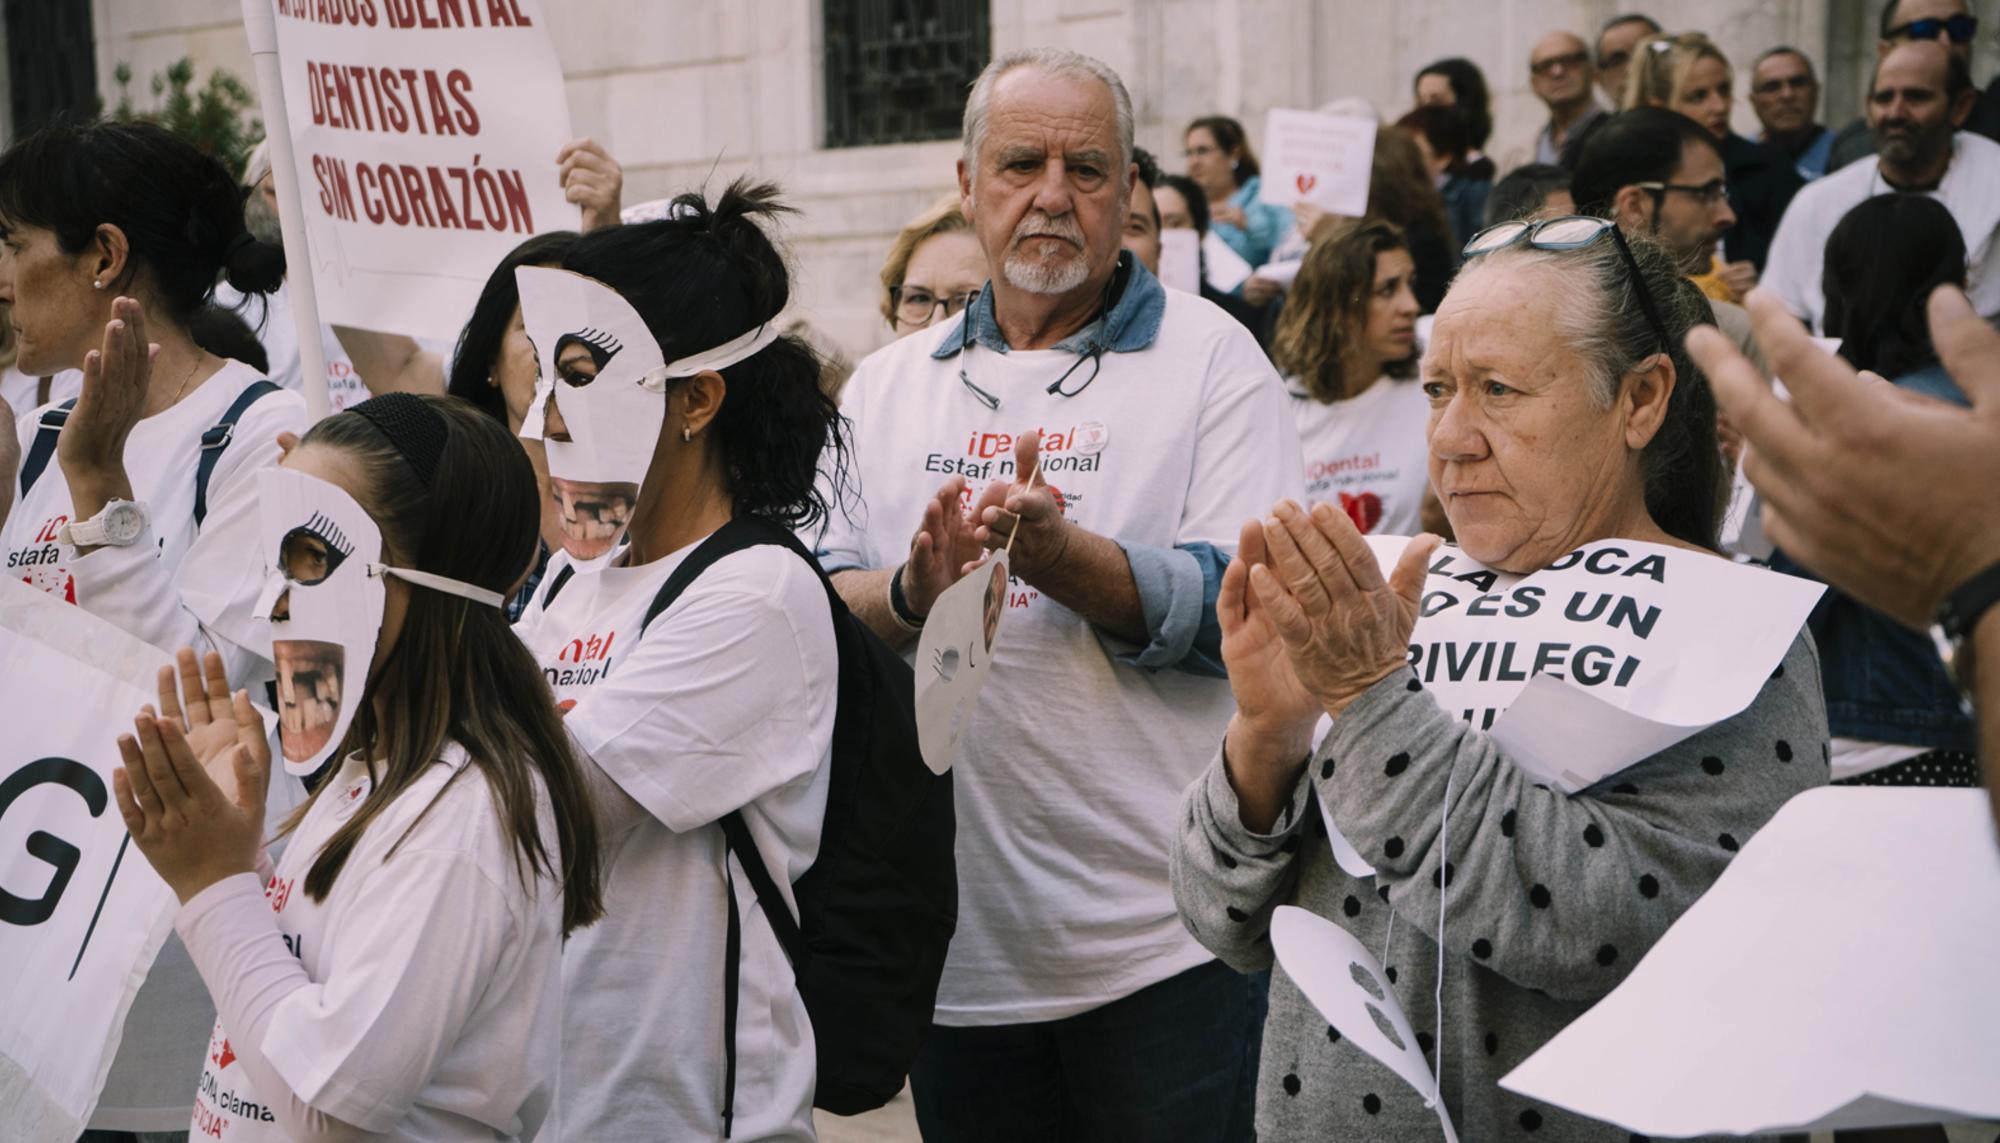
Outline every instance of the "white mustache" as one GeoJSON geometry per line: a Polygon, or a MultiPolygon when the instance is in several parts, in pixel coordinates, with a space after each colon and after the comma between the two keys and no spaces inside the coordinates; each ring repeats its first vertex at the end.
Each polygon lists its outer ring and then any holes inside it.
{"type": "Polygon", "coordinates": [[[1080,226],[1072,215],[1054,216],[1037,210],[1032,212],[1018,224],[1013,236],[1013,244],[1017,245],[1029,239],[1037,237],[1053,237],[1068,241],[1080,248],[1084,243],[1084,236],[1080,226]]]}

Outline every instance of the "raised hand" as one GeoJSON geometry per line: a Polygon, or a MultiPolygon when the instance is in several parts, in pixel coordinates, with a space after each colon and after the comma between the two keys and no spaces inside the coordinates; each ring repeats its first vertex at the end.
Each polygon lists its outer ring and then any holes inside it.
{"type": "Polygon", "coordinates": [[[581,208],[581,230],[587,232],[620,222],[622,190],[622,167],[601,145],[586,137],[566,143],[556,156],[566,200],[581,208]]]}
{"type": "Polygon", "coordinates": [[[270,772],[270,757],[262,723],[251,708],[245,691],[231,697],[231,717],[237,729],[236,740],[219,750],[211,765],[226,766],[234,777],[234,794],[226,794],[199,762],[177,719],[160,717],[148,707],[135,719],[133,734],[119,737],[118,743],[124,766],[114,774],[114,792],[122,816],[135,844],[183,904],[218,880],[254,870],[263,841],[265,798],[270,772]]]}
{"type": "MultiPolygon", "coordinates": [[[[1015,469],[1012,482],[995,481],[986,487],[973,511],[974,537],[978,544],[989,550],[1009,549],[1011,573],[1032,584],[1043,573],[1060,562],[1072,536],[1056,493],[1038,478],[1040,429],[1019,437],[1014,445],[1015,469]]],[[[961,570],[971,571],[971,563],[961,570]]]]}
{"type": "Polygon", "coordinates": [[[84,355],[82,390],[57,441],[57,458],[66,474],[88,474],[109,470],[123,471],[125,444],[134,426],[144,415],[148,398],[152,362],[160,347],[149,342],[145,311],[136,300],[121,296],[113,301],[113,317],[105,326],[101,347],[84,355]]]}
{"type": "Polygon", "coordinates": [[[952,477],[927,501],[902,574],[902,587],[905,600],[918,617],[927,616],[937,597],[960,578],[964,570],[981,552],[961,506],[965,487],[963,477],[952,477]]]}
{"type": "Polygon", "coordinates": [[[1345,513],[1320,502],[1309,511],[1285,500],[1261,524],[1269,559],[1250,568],[1250,585],[1263,602],[1302,685],[1333,718],[1362,693],[1405,665],[1430,556],[1440,541],[1433,535],[1418,536],[1405,549],[1387,581],[1372,551],[1345,513]]]}

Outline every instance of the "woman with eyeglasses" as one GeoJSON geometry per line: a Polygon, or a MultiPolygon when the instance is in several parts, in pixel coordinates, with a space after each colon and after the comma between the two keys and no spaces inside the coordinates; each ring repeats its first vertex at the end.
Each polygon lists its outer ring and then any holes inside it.
{"type": "Polygon", "coordinates": [[[929,328],[936,322],[960,313],[988,279],[986,260],[970,224],[961,212],[959,195],[946,195],[909,222],[895,237],[879,275],[884,289],[882,313],[897,338],[929,328]]]}
{"type": "MultiPolygon", "coordinates": [[[[1345,929],[1386,966],[1372,985],[1395,993],[1428,1065],[1441,1070],[1443,1103],[1463,1139],[1627,1140],[1627,1132],[1506,1092],[1496,1081],[1611,990],[1722,872],[1737,848],[1798,791],[1825,781],[1826,724],[1814,648],[1801,633],[1746,709],[1571,795],[1537,783],[1493,734],[1462,717],[1409,662],[1412,645],[1450,619],[1418,619],[1428,563],[1448,557],[1503,573],[1532,574],[1591,542],[1648,543],[1663,561],[1715,561],[1724,482],[1711,395],[1681,344],[1706,307],[1665,255],[1601,218],[1506,223],[1476,235],[1438,316],[1420,379],[1429,401],[1429,474],[1462,547],[1444,552],[1420,537],[1387,569],[1341,511],[1286,503],[1246,525],[1218,598],[1229,681],[1238,706],[1217,759],[1183,797],[1172,873],[1178,906],[1192,933],[1241,972],[1272,966],[1272,910],[1295,904],[1345,929]],[[1335,861],[1320,809],[1374,871],[1353,877],[1335,861]],[[1331,723],[1315,748],[1315,724],[1331,723]]],[[[1257,1133],[1262,1140],[1439,1139],[1438,1117],[1406,1083],[1335,1033],[1281,965],[1274,973],[1259,1074],[1257,1133]]]]}
{"type": "Polygon", "coordinates": [[[1702,33],[1652,37],[1641,44],[1632,63],[1622,108],[1661,107],[1684,114],[1704,126],[1718,142],[1724,164],[1726,185],[1736,222],[1723,236],[1720,274],[1739,302],[1756,284],[1783,213],[1804,182],[1789,157],[1775,147],[1746,139],[1732,131],[1733,71],[1726,56],[1702,33]]]}
{"type": "Polygon", "coordinates": [[[1194,120],[1184,134],[1186,174],[1200,185],[1208,201],[1212,231],[1254,269],[1269,262],[1273,252],[1295,224],[1290,210],[1260,202],[1260,167],[1243,127],[1237,120],[1224,116],[1211,116],[1194,120]]]}

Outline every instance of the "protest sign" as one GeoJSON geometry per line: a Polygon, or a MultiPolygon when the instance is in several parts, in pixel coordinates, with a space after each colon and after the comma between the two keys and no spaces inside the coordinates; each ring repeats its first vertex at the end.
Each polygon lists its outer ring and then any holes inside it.
{"type": "Polygon", "coordinates": [[[1366,215],[1376,127],[1375,119],[1279,108],[1273,108],[1267,118],[1259,201],[1288,208],[1304,201],[1333,214],[1357,218],[1366,215]]]}
{"type": "Polygon", "coordinates": [[[455,330],[465,320],[493,266],[517,244],[536,233],[578,227],[579,210],[565,202],[554,157],[570,136],[565,89],[539,0],[245,0],[273,11],[283,98],[306,229],[309,261],[318,290],[318,316],[322,322],[420,336],[455,330]]]}
{"type": "Polygon", "coordinates": [[[1164,286],[1192,294],[1199,294],[1201,282],[1200,238],[1195,230],[1183,228],[1163,230],[1160,235],[1159,279],[1164,286]]]}
{"type": "Polygon", "coordinates": [[[1249,263],[1223,240],[1213,229],[1200,241],[1204,279],[1216,292],[1226,294],[1234,291],[1251,276],[1253,269],[1249,263]]]}
{"type": "MultiPolygon", "coordinates": [[[[1434,554],[1408,655],[1416,677],[1444,708],[1491,732],[1516,766],[1561,791],[1574,793],[1746,708],[1778,665],[1824,588],[1819,584],[1686,549],[1630,540],[1604,540],[1585,545],[1532,574],[1516,575],[1486,569],[1453,547],[1434,554]]],[[[1367,537],[1386,575],[1407,539],[1367,537]]]]}
{"type": "Polygon", "coordinates": [[[8,1139],[70,1143],[92,1113],[121,1040],[127,1011],[170,930],[176,898],[141,856],[133,850],[112,794],[112,775],[121,764],[115,738],[143,703],[157,702],[156,672],[170,657],[82,610],[11,579],[0,580],[0,677],[4,677],[5,735],[0,735],[0,966],[0,1107],[8,1139]]]}
{"type": "Polygon", "coordinates": [[[1454,1127],[1439,1095],[1437,1084],[1404,1011],[1384,982],[1390,979],[1374,956],[1343,928],[1302,908],[1288,905],[1275,909],[1270,924],[1271,942],[1276,958],[1308,1001],[1346,1040],[1407,1082],[1438,1116],[1446,1143],[1458,1143],[1454,1127]]]}
{"type": "Polygon", "coordinates": [[[1510,1091],[1654,1137],[1772,1134],[2000,1118],[2000,990],[1993,982],[1994,949],[2000,948],[2000,855],[1983,790],[1826,788],[1800,793],[1745,845],[1715,884],[1667,931],[1620,986],[1499,1082],[1510,1091]]]}
{"type": "Polygon", "coordinates": [[[1008,553],[1003,550],[946,589],[934,602],[920,636],[915,663],[915,700],[921,752],[927,765],[938,775],[951,768],[964,727],[969,723],[979,694],[989,677],[993,653],[1008,595],[1008,553]]]}

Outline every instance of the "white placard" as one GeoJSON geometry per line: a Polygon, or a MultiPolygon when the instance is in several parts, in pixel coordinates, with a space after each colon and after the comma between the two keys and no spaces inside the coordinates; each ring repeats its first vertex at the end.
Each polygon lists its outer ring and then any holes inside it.
{"type": "MultiPolygon", "coordinates": [[[[1605,540],[1585,545],[1528,576],[1491,571],[1450,546],[1434,554],[1410,648],[1411,668],[1442,707],[1491,732],[1517,767],[1567,794],[1581,790],[1747,707],[1777,667],[1825,586],[1695,551],[1639,541],[1605,540]]],[[[1402,537],[1366,537],[1387,574],[1408,541],[1402,537]]]]}
{"type": "Polygon", "coordinates": [[[1378,961],[1357,939],[1337,925],[1302,908],[1288,905],[1275,909],[1269,928],[1275,957],[1308,1001],[1346,1040],[1402,1078],[1437,1114],[1447,1143],[1457,1143],[1456,1133],[1412,1028],[1378,961]]]}
{"type": "Polygon", "coordinates": [[[1204,279],[1216,292],[1226,294],[1234,291],[1253,273],[1250,264],[1212,230],[1201,239],[1200,248],[1202,256],[1204,279]]]}
{"type": "Polygon", "coordinates": [[[2000,851],[1984,790],[1825,788],[1800,793],[1745,845],[1713,887],[1665,934],[1619,987],[1499,1082],[1508,1090],[1654,1137],[1757,1135],[2000,1118],[2000,988],[1994,980],[1995,950],[2000,948],[2000,851]]]}
{"type": "Polygon", "coordinates": [[[1201,282],[1201,238],[1195,230],[1186,228],[1163,229],[1160,234],[1159,279],[1164,286],[1192,294],[1199,294],[1201,282]]]}
{"type": "Polygon", "coordinates": [[[78,608],[9,578],[0,579],[0,701],[7,731],[0,735],[0,980],[0,1121],[7,1139],[67,1143],[77,1137],[93,1111],[120,1042],[127,1012],[171,927],[176,898],[130,843],[112,792],[112,774],[122,765],[115,740],[143,703],[157,702],[156,673],[171,658],[78,608]]]}
{"type": "Polygon", "coordinates": [[[1001,550],[939,595],[928,615],[919,640],[915,665],[915,703],[921,751],[927,766],[940,775],[949,770],[980,693],[990,676],[993,653],[1005,611],[1008,589],[1008,554],[1001,550]]]}
{"type": "Polygon", "coordinates": [[[1259,194],[1260,202],[1288,208],[1305,201],[1337,216],[1360,217],[1366,214],[1377,122],[1373,118],[1323,114],[1319,112],[1274,108],[1268,113],[1259,194]]]}
{"type": "Polygon", "coordinates": [[[329,5],[303,0],[262,0],[274,8],[278,51],[321,322],[426,337],[450,336],[463,323],[493,267],[515,246],[534,234],[579,226],[579,208],[564,201],[555,156],[571,135],[564,83],[539,0],[373,0],[329,5]]]}

